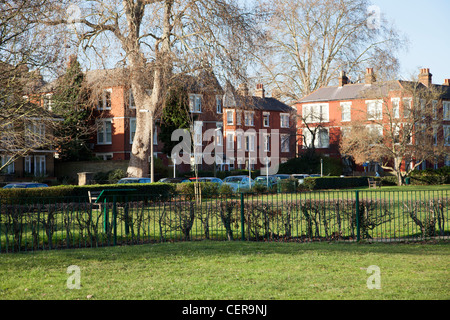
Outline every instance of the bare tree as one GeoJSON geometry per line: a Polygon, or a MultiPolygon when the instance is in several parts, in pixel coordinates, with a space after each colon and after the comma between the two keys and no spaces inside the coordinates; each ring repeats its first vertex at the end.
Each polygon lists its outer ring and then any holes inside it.
{"type": "Polygon", "coordinates": [[[48,70],[58,59],[60,50],[57,30],[51,30],[39,25],[36,21],[50,12],[55,0],[18,0],[16,1],[1,1],[0,6],[0,136],[1,142],[0,151],[4,157],[0,169],[4,169],[20,157],[24,156],[35,150],[51,146],[53,142],[52,127],[55,123],[51,113],[41,107],[41,97],[39,93],[40,88],[45,84],[41,71],[48,70]]]}
{"type": "Polygon", "coordinates": [[[267,35],[267,41],[255,55],[256,60],[259,67],[259,76],[289,104],[295,102],[321,87],[328,86],[336,80],[343,69],[352,78],[352,82],[356,82],[365,77],[359,71],[368,66],[376,69],[387,70],[391,73],[395,73],[398,67],[396,52],[405,42],[381,15],[373,14],[368,0],[301,0],[297,1],[281,0],[261,1],[261,11],[265,13],[267,17],[264,27],[267,35]]]}
{"type": "Polygon", "coordinates": [[[434,162],[442,156],[444,151],[443,145],[444,141],[440,137],[438,131],[441,127],[442,117],[439,107],[441,103],[440,98],[442,94],[438,87],[431,86],[427,87],[420,82],[416,81],[394,81],[381,83],[377,85],[372,85],[373,89],[365,93],[366,97],[369,101],[366,110],[360,110],[361,116],[346,129],[340,143],[341,153],[352,157],[357,165],[372,161],[379,163],[383,169],[392,171],[396,175],[398,185],[402,185],[406,177],[425,161],[434,162]]]}
{"type": "MultiPolygon", "coordinates": [[[[161,113],[171,79],[174,75],[182,73],[194,75],[196,71],[214,68],[219,69],[226,74],[226,70],[238,70],[241,66],[237,58],[252,44],[252,38],[254,34],[252,17],[244,12],[234,0],[105,0],[86,0],[76,2],[80,10],[79,17],[68,19],[62,11],[59,16],[47,19],[41,22],[52,25],[67,24],[78,24],[77,33],[80,46],[88,52],[95,52],[110,57],[104,49],[110,50],[112,44],[117,44],[116,56],[123,54],[122,62],[127,68],[129,77],[127,81],[131,87],[137,111],[136,118],[136,129],[128,172],[129,176],[144,176],[149,173],[148,158],[153,156],[153,147],[152,138],[154,121],[161,113]],[[238,55],[236,48],[242,50],[238,55]]],[[[153,165],[149,171],[153,181],[153,165]]],[[[66,8],[70,2],[65,1],[66,8]]]]}

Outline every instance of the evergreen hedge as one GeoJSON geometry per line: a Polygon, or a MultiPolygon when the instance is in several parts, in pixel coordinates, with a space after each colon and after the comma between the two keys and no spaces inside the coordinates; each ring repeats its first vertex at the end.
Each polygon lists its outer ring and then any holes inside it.
{"type": "Polygon", "coordinates": [[[101,191],[106,189],[110,190],[119,189],[133,189],[137,190],[132,194],[139,195],[158,195],[158,198],[165,198],[176,192],[175,185],[167,183],[154,183],[152,184],[119,184],[97,185],[75,186],[60,186],[45,188],[32,188],[0,189],[0,198],[2,203],[6,203],[9,199],[29,199],[34,202],[37,199],[41,199],[45,202],[45,199],[56,199],[76,201],[88,201],[88,191],[101,191]]]}

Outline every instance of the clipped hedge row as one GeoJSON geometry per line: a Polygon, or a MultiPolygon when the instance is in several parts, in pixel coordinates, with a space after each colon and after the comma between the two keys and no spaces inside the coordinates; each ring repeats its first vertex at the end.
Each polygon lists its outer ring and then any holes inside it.
{"type": "Polygon", "coordinates": [[[98,185],[74,186],[61,186],[45,188],[32,188],[26,189],[22,188],[12,189],[0,189],[0,198],[3,203],[9,199],[32,199],[34,200],[38,198],[44,200],[57,198],[61,199],[76,198],[80,201],[88,201],[88,191],[101,191],[106,189],[110,190],[135,189],[134,195],[161,195],[162,197],[166,197],[174,193],[175,193],[175,185],[166,183],[155,183],[151,184],[120,184],[98,185]]]}
{"type": "MultiPolygon", "coordinates": [[[[306,189],[313,190],[334,189],[353,188],[360,187],[364,187],[368,186],[368,177],[318,177],[316,178],[306,178],[302,186],[301,187],[306,189]]],[[[376,180],[380,181],[380,178],[373,178],[376,180]]]]}

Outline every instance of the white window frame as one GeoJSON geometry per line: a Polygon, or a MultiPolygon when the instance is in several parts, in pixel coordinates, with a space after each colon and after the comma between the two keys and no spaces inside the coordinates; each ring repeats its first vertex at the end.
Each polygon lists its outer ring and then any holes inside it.
{"type": "Polygon", "coordinates": [[[393,98],[391,99],[392,107],[392,114],[393,118],[398,119],[400,118],[400,98],[393,98]]]}
{"type": "Polygon", "coordinates": [[[238,150],[242,150],[243,144],[243,134],[241,133],[237,133],[236,136],[236,149],[238,150]]]}
{"type": "Polygon", "coordinates": [[[34,175],[37,176],[42,176],[46,175],[46,156],[44,155],[35,155],[34,158],[34,175]]]}
{"type": "Polygon", "coordinates": [[[289,128],[289,124],[290,114],[288,113],[280,113],[280,127],[283,128],[289,128]]]}
{"type": "Polygon", "coordinates": [[[242,123],[242,111],[238,110],[236,112],[236,125],[241,125],[242,123]]]}
{"type": "MultiPolygon", "coordinates": [[[[9,165],[4,168],[3,167],[2,173],[9,174],[14,174],[15,172],[15,161],[14,161],[9,164],[9,165]]],[[[2,166],[6,164],[11,158],[11,156],[3,155],[1,157],[1,162],[2,166]]]]}
{"type": "Polygon", "coordinates": [[[223,97],[219,95],[216,95],[216,113],[218,114],[222,114],[223,112],[223,97]]]}
{"type": "Polygon", "coordinates": [[[254,112],[252,111],[245,111],[244,115],[245,119],[245,126],[249,126],[253,127],[254,125],[254,112]]]}
{"type": "Polygon", "coordinates": [[[129,123],[129,128],[130,144],[132,145],[133,143],[136,130],[136,119],[135,117],[131,117],[129,123]]]}
{"type": "Polygon", "coordinates": [[[31,156],[25,156],[24,159],[24,172],[28,174],[31,174],[33,172],[32,169],[33,157],[31,156]]]}
{"type": "Polygon", "coordinates": [[[254,133],[245,133],[245,142],[244,140],[245,146],[245,151],[248,152],[254,152],[255,150],[256,138],[256,134],[254,133]]]}
{"type": "Polygon", "coordinates": [[[270,127],[270,112],[263,112],[263,126],[266,127],[270,127]]]}
{"type": "Polygon", "coordinates": [[[367,114],[367,119],[370,120],[382,120],[383,118],[383,101],[381,100],[366,100],[367,114]]]}
{"type": "Polygon", "coordinates": [[[202,95],[200,94],[189,94],[189,100],[190,112],[193,113],[202,113],[202,95]]]}
{"type": "Polygon", "coordinates": [[[450,101],[444,101],[442,102],[443,106],[443,120],[445,120],[449,121],[450,119],[450,101]]]}
{"type": "Polygon", "coordinates": [[[342,102],[340,103],[341,109],[341,121],[343,122],[347,122],[351,121],[351,109],[352,103],[350,102],[342,102]]]}
{"type": "Polygon", "coordinates": [[[106,110],[111,110],[112,102],[112,88],[108,88],[103,90],[101,95],[101,99],[98,104],[97,109],[101,111],[106,110]],[[107,97],[109,93],[109,107],[108,105],[108,101],[107,97]],[[100,102],[101,100],[101,104],[100,102]]]}
{"type": "Polygon", "coordinates": [[[129,94],[128,101],[130,110],[131,109],[136,109],[136,107],[133,94],[131,87],[129,90],[129,94]]]}
{"type": "Polygon", "coordinates": [[[290,135],[288,134],[281,134],[280,137],[281,141],[280,145],[281,149],[281,152],[290,152],[290,135]]]}
{"type": "Polygon", "coordinates": [[[263,135],[263,142],[264,152],[270,152],[270,135],[271,134],[265,133],[263,135]]]}
{"type": "Polygon", "coordinates": [[[32,145],[30,146],[35,145],[38,149],[41,145],[45,143],[46,129],[45,123],[34,121],[30,121],[32,122],[27,122],[25,126],[26,126],[25,132],[27,144],[32,145]]]}
{"type": "Polygon", "coordinates": [[[226,117],[227,125],[234,125],[234,111],[232,110],[226,110],[226,117]],[[231,119],[230,117],[231,115],[231,119]]]}
{"type": "Polygon", "coordinates": [[[302,106],[302,116],[306,124],[307,123],[325,123],[329,122],[329,104],[327,103],[321,103],[317,104],[306,104],[302,106]]]}
{"type": "Polygon", "coordinates": [[[410,118],[412,115],[412,98],[407,98],[409,97],[402,99],[403,109],[403,117],[406,118],[410,118]]]}
{"type": "Polygon", "coordinates": [[[97,144],[100,145],[111,145],[112,143],[113,129],[113,123],[112,119],[111,119],[103,118],[105,119],[101,119],[97,120],[97,129],[98,127],[97,134],[97,144]],[[107,127],[107,123],[110,123],[111,127],[110,137],[111,137],[110,141],[109,142],[107,138],[108,136],[107,127]],[[103,139],[100,139],[100,134],[103,134],[103,139]]]}
{"type": "Polygon", "coordinates": [[[450,146],[450,125],[444,125],[443,128],[443,133],[444,145],[446,146],[450,146]]]}
{"type": "Polygon", "coordinates": [[[234,150],[234,140],[235,134],[236,133],[227,131],[226,134],[226,149],[229,150],[234,150]]]}
{"type": "Polygon", "coordinates": [[[433,99],[432,104],[433,120],[437,120],[438,118],[438,101],[433,99]]]}
{"type": "Polygon", "coordinates": [[[53,98],[52,100],[53,95],[52,93],[48,93],[43,96],[43,105],[44,109],[48,111],[52,111],[53,105],[53,98]]]}
{"type": "Polygon", "coordinates": [[[194,145],[197,146],[202,146],[203,144],[203,128],[202,130],[203,125],[203,121],[195,121],[194,124],[194,145]]]}

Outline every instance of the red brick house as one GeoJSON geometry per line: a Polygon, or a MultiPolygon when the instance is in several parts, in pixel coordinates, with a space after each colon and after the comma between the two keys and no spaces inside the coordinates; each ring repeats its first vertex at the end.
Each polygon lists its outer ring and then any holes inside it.
{"type": "Polygon", "coordinates": [[[242,85],[235,91],[231,86],[227,87],[224,97],[224,145],[226,164],[229,169],[247,169],[258,170],[271,164],[272,160],[277,163],[284,163],[289,159],[295,157],[296,145],[296,132],[295,109],[272,97],[266,97],[263,84],[257,84],[256,91],[251,96],[246,85],[242,85]]]}
{"type": "MultiPolygon", "coordinates": [[[[94,93],[98,98],[94,113],[97,129],[96,135],[91,138],[91,148],[96,157],[105,160],[129,160],[136,128],[136,113],[140,111],[136,109],[130,88],[127,84],[126,70],[97,70],[87,72],[87,80],[91,88],[95,88],[94,93]]],[[[203,149],[208,142],[203,142],[203,134],[210,129],[222,130],[223,124],[222,96],[223,92],[215,78],[210,76],[194,81],[189,77],[189,84],[186,88],[189,99],[190,112],[196,120],[191,124],[195,128],[200,128],[200,139],[203,149]],[[203,84],[206,80],[209,84],[203,84]]],[[[154,135],[154,157],[161,160],[165,166],[173,166],[172,160],[162,152],[164,144],[158,139],[159,131],[159,119],[156,119],[154,135]]],[[[177,170],[182,172],[191,171],[191,164],[177,164],[177,170]]],[[[200,171],[211,169],[202,161],[199,166],[200,171]]],[[[195,161],[192,154],[191,162],[195,161]]]]}
{"type": "MultiPolygon", "coordinates": [[[[251,96],[244,90],[232,91],[233,106],[225,105],[223,90],[214,76],[204,74],[197,79],[187,78],[182,81],[189,97],[190,114],[196,118],[191,125],[193,144],[204,150],[213,143],[216,148],[213,156],[217,160],[212,164],[208,164],[202,152],[196,155],[203,158],[195,160],[194,154],[190,153],[191,163],[177,164],[176,169],[181,172],[190,172],[196,160],[199,165],[197,169],[211,171],[216,170],[221,171],[237,169],[244,169],[248,167],[249,150],[255,152],[265,145],[269,158],[273,156],[269,139],[274,130],[279,130],[280,150],[277,156],[277,161],[283,162],[295,156],[295,110],[274,98],[266,97],[262,85],[258,85],[255,96],[251,96]],[[242,157],[233,156],[227,159],[227,151],[230,152],[233,143],[233,147],[248,146],[242,157]],[[205,132],[215,130],[215,141],[204,141],[205,132]],[[266,140],[256,137],[264,130],[266,140]],[[240,130],[244,131],[242,137],[235,133],[240,130]]],[[[96,124],[98,129],[96,134],[91,141],[91,146],[95,155],[104,160],[129,160],[135,127],[136,112],[131,91],[126,83],[126,70],[97,70],[87,72],[87,81],[99,97],[95,113],[96,124]]],[[[165,166],[173,168],[173,161],[162,152],[163,146],[162,142],[158,139],[159,131],[157,118],[154,136],[154,156],[162,161],[165,166]]],[[[259,169],[266,164],[252,156],[251,165],[252,169],[259,169]]]]}
{"type": "Polygon", "coordinates": [[[45,178],[50,179],[54,178],[54,162],[56,151],[56,146],[52,144],[53,125],[55,122],[63,120],[56,116],[51,112],[50,95],[47,94],[48,85],[38,71],[29,72],[27,68],[23,68],[20,74],[21,79],[23,80],[22,97],[17,97],[16,102],[12,102],[11,109],[16,108],[17,114],[11,115],[10,119],[5,114],[7,121],[3,122],[0,138],[0,160],[3,168],[0,174],[0,180],[8,181],[15,180],[32,180],[45,178]]]}
{"type": "MultiPolygon", "coordinates": [[[[323,87],[303,98],[295,104],[298,116],[297,131],[299,137],[298,148],[300,154],[314,142],[314,147],[317,152],[331,157],[342,158],[339,149],[340,140],[347,127],[351,126],[356,121],[366,121],[367,125],[376,120],[381,123],[387,123],[388,119],[383,118],[383,105],[380,99],[373,98],[373,92],[377,86],[382,87],[377,82],[372,68],[366,69],[365,83],[350,83],[345,73],[341,73],[338,86],[323,87]]],[[[422,69],[419,76],[419,85],[423,87],[437,89],[442,93],[440,101],[433,101],[433,108],[436,108],[436,114],[443,120],[441,128],[436,128],[435,139],[443,139],[445,148],[450,152],[450,82],[448,78],[443,85],[432,84],[432,76],[428,69],[422,69]]],[[[413,82],[402,81],[400,80],[389,83],[389,89],[385,93],[384,100],[392,115],[397,118],[406,117],[406,113],[416,102],[409,96],[404,94],[405,87],[413,82]]],[[[420,168],[435,168],[446,165],[450,166],[450,158],[448,155],[443,162],[424,162],[420,168]]],[[[378,163],[373,163],[364,169],[358,166],[357,171],[369,170],[373,172],[379,170],[378,163]]],[[[384,134],[382,128],[380,133],[384,134]]],[[[404,166],[410,164],[405,162],[404,166]]]]}

